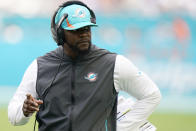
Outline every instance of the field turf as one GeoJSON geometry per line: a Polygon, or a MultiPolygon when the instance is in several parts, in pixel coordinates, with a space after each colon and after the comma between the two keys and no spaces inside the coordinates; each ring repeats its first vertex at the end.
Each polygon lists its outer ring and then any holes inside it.
{"type": "MultiPolygon", "coordinates": [[[[154,112],[149,119],[149,121],[155,125],[158,128],[157,131],[196,131],[196,114],[182,114],[164,113],[158,113],[154,112]]],[[[0,108],[0,131],[33,131],[34,117],[34,116],[30,119],[29,123],[23,126],[12,126],[8,121],[7,113],[7,109],[3,108],[0,108]]]]}

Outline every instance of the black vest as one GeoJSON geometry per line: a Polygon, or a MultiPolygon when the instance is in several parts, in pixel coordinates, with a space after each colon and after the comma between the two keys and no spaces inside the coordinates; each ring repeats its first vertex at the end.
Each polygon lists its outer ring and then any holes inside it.
{"type": "Polygon", "coordinates": [[[97,46],[92,45],[90,50],[88,54],[83,55],[79,57],[75,60],[73,60],[64,53],[62,46],[53,51],[41,57],[37,58],[38,66],[38,73],[37,77],[36,90],[39,97],[41,99],[45,102],[41,105],[40,110],[37,114],[37,120],[39,123],[39,131],[107,131],[116,131],[116,120],[117,98],[117,93],[114,88],[114,83],[113,79],[114,67],[116,58],[116,54],[109,52],[106,50],[95,47],[97,46]]]}

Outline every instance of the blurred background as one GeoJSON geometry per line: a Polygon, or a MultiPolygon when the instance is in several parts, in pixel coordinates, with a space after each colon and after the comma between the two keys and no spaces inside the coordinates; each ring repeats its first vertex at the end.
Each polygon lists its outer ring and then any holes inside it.
{"type": "MultiPolygon", "coordinates": [[[[98,27],[92,28],[93,43],[98,46],[123,55],[130,59],[135,65],[145,72],[156,82],[162,93],[163,97],[159,106],[149,119],[158,129],[158,131],[196,131],[196,77],[195,79],[196,70],[196,0],[82,0],[93,9],[96,15],[98,27]]],[[[5,0],[0,0],[0,131],[21,130],[19,131],[33,130],[33,117],[28,125],[19,127],[14,127],[9,124],[7,116],[7,106],[10,100],[21,80],[25,71],[30,63],[36,58],[57,47],[56,43],[53,41],[50,29],[50,22],[52,14],[59,4],[67,0],[5,0]]],[[[119,94],[129,97],[126,93],[122,92],[119,94]]]]}

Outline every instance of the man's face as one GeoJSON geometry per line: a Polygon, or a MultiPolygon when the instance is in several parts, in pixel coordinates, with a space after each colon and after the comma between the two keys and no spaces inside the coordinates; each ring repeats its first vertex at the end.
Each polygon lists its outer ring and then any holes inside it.
{"type": "Polygon", "coordinates": [[[91,30],[90,26],[88,26],[75,30],[64,30],[64,32],[65,38],[67,43],[65,44],[68,44],[73,48],[80,52],[83,52],[88,51],[89,48],[91,44],[91,30]]]}

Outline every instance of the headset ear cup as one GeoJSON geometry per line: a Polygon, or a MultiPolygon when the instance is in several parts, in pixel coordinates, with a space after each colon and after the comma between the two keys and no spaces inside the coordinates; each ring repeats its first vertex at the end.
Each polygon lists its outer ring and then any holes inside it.
{"type": "Polygon", "coordinates": [[[56,43],[58,43],[58,39],[55,29],[51,29],[52,35],[53,38],[56,43]]]}
{"type": "Polygon", "coordinates": [[[52,17],[51,24],[51,28],[52,36],[55,42],[58,44],[58,35],[56,31],[55,17],[57,13],[58,9],[57,12],[56,10],[52,17]]]}
{"type": "Polygon", "coordinates": [[[61,27],[57,30],[58,40],[58,44],[57,42],[58,46],[65,44],[64,43],[64,32],[62,28],[61,27]]]}
{"type": "Polygon", "coordinates": [[[65,13],[61,18],[56,26],[56,30],[57,34],[58,38],[57,36],[58,44],[59,45],[63,45],[64,43],[64,29],[62,29],[61,25],[64,20],[68,17],[68,14],[65,13]]]}

